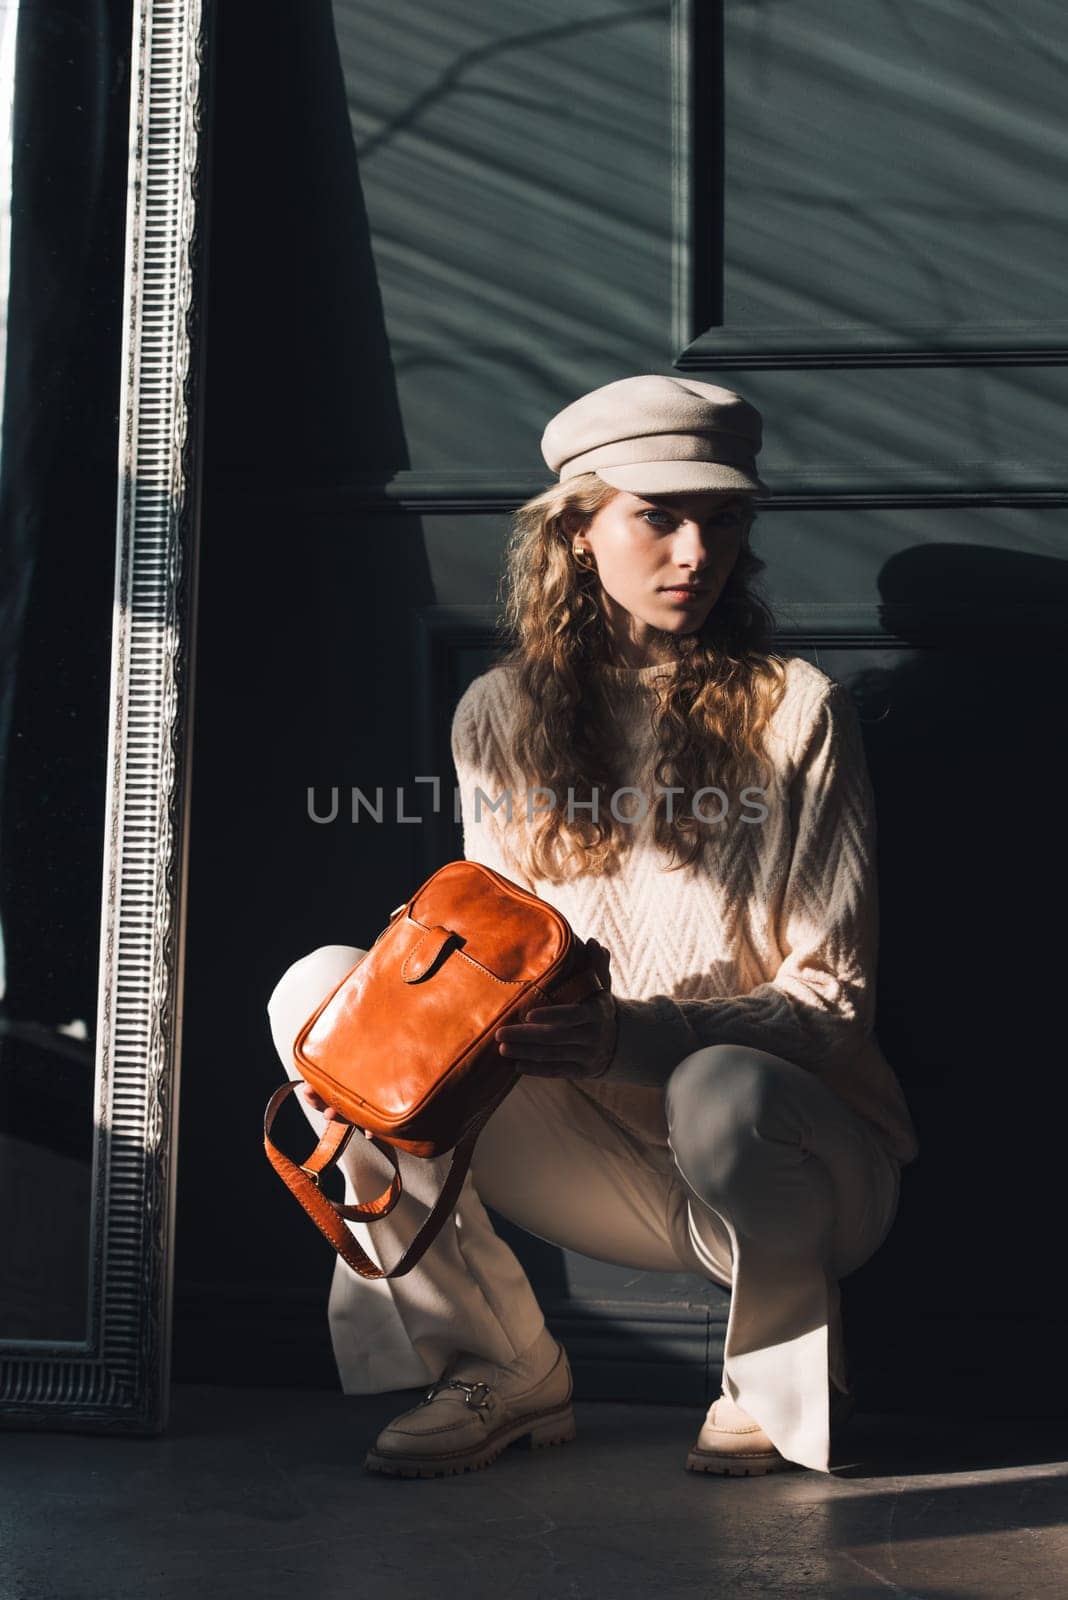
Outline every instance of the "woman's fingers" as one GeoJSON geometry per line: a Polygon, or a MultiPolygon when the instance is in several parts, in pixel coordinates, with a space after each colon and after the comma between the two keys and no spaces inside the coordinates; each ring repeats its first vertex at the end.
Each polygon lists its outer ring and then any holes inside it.
{"type": "Polygon", "coordinates": [[[555,1044],[533,1044],[523,1043],[512,1045],[502,1044],[499,1049],[499,1054],[517,1062],[526,1060],[546,1062],[574,1058],[577,1053],[588,1047],[588,1041],[580,1039],[569,1039],[555,1044]]]}
{"type": "Polygon", "coordinates": [[[495,1037],[505,1054],[511,1048],[524,1050],[549,1045],[566,1046],[580,1043],[589,1036],[591,1031],[588,1019],[577,1019],[571,1022],[515,1024],[497,1029],[495,1037]]]}
{"type": "Polygon", "coordinates": [[[496,1030],[495,1037],[510,1039],[534,1038],[578,1028],[591,1026],[597,1014],[595,999],[591,997],[576,1003],[557,1003],[532,1009],[524,1022],[502,1025],[496,1030]]]}
{"type": "MultiPolygon", "coordinates": [[[[309,1085],[305,1084],[298,1091],[311,1108],[322,1113],[325,1119],[329,1121],[340,1119],[344,1121],[344,1115],[339,1109],[323,1100],[309,1085]]],[[[373,1139],[374,1135],[372,1129],[360,1128],[359,1130],[367,1140],[373,1139]]]]}
{"type": "Polygon", "coordinates": [[[322,1113],[326,1120],[334,1120],[341,1116],[340,1110],[324,1101],[309,1085],[304,1083],[298,1091],[309,1106],[313,1109],[322,1113]]]}
{"type": "Polygon", "coordinates": [[[498,1046],[499,1053],[512,1060],[519,1067],[526,1071],[528,1064],[534,1063],[545,1066],[552,1064],[574,1070],[577,1061],[589,1053],[593,1047],[594,1037],[589,1027],[565,1030],[547,1029],[542,1033],[520,1031],[520,1037],[502,1040],[498,1046]]]}

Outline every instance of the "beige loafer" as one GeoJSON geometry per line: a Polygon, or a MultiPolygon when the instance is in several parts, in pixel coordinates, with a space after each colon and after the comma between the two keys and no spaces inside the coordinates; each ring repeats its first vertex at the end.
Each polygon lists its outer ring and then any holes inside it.
{"type": "MultiPolygon", "coordinates": [[[[688,1452],[686,1470],[737,1476],[761,1475],[780,1470],[795,1468],[799,1465],[783,1456],[760,1426],[735,1402],[723,1393],[711,1406],[695,1443],[688,1452]]],[[[854,1409],[853,1395],[831,1386],[830,1421],[832,1432],[848,1420],[854,1409]]]]}
{"type": "Polygon", "coordinates": [[[367,1471],[391,1476],[429,1478],[488,1467],[510,1444],[527,1437],[531,1449],[574,1440],[576,1429],[571,1401],[573,1382],[566,1351],[556,1345],[556,1357],[548,1373],[536,1380],[521,1363],[517,1369],[471,1359],[454,1360],[418,1405],[397,1417],[381,1432],[364,1460],[367,1471]]]}

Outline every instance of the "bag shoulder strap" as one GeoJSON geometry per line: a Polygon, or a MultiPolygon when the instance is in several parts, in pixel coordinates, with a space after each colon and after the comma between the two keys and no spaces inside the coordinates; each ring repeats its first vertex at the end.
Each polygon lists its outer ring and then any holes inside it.
{"type": "Polygon", "coordinates": [[[346,1263],[364,1279],[396,1278],[412,1270],[434,1240],[459,1197],[479,1132],[488,1117],[480,1117],[454,1148],[450,1168],[436,1202],[402,1257],[387,1272],[375,1265],[347,1227],[345,1219],[370,1222],[389,1215],[403,1194],[397,1149],[375,1136],[370,1141],[388,1157],[394,1170],[390,1185],[372,1201],[351,1205],[332,1201],[319,1188],[320,1177],[337,1162],[357,1128],[341,1119],[330,1120],[316,1148],[305,1163],[298,1165],[271,1140],[270,1133],[280,1106],[302,1079],[282,1084],[268,1100],[264,1121],[264,1144],[268,1160],[301,1205],[346,1263]]]}

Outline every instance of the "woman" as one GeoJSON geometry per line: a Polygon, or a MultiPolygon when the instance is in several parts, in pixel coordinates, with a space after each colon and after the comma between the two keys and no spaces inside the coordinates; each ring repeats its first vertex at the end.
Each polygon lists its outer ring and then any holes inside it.
{"type": "MultiPolygon", "coordinates": [[[[829,1471],[830,1425],[850,1409],[837,1284],[878,1249],[896,1214],[901,1166],[916,1156],[915,1132],[899,1084],[872,1034],[877,933],[873,803],[856,714],[848,693],[810,663],[771,650],[771,615],[750,586],[765,564],[750,549],[762,417],[739,395],[710,383],[656,374],[622,379],[578,398],[548,423],[541,450],[559,480],[516,512],[507,560],[506,630],[512,648],[462,694],[451,725],[466,852],[555,904],[594,951],[608,990],[580,1004],[545,1006],[498,1035],[522,1076],[481,1133],[456,1216],[413,1272],[396,1280],[361,1280],[339,1259],[330,1303],[332,1337],[346,1393],[432,1383],[425,1397],[383,1429],[365,1463],[375,1472],[429,1476],[487,1464],[516,1437],[547,1444],[574,1436],[570,1372],[516,1257],[490,1226],[485,1205],[557,1245],[638,1269],[693,1270],[732,1288],[722,1388],[685,1460],[691,1470],[752,1475],[796,1464],[829,1471]]],[[[358,947],[328,946],[295,964],[279,983],[268,1007],[279,1054],[293,1078],[292,1038],[311,1010],[362,954],[358,947]]],[[[406,1162],[407,1205],[357,1235],[376,1260],[395,1260],[439,1189],[448,1159],[406,1162]]],[[[381,1188],[381,1156],[348,1147],[346,1198],[364,1201],[381,1188]]],[[[308,1090],[306,1112],[318,1132],[335,1111],[308,1090]]]]}

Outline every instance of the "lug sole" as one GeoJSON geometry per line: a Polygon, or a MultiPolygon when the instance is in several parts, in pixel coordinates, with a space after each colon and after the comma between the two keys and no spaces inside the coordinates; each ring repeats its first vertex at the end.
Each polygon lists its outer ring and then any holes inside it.
{"type": "Polygon", "coordinates": [[[757,1455],[749,1457],[738,1455],[719,1455],[691,1450],[687,1456],[686,1469],[690,1471],[732,1476],[751,1476],[764,1475],[777,1471],[795,1468],[798,1464],[788,1460],[776,1452],[775,1456],[757,1455]]]}
{"type": "Polygon", "coordinates": [[[434,1478],[478,1470],[490,1465],[512,1444],[526,1437],[531,1450],[574,1441],[577,1431],[572,1407],[569,1402],[565,1407],[514,1420],[500,1428],[474,1448],[449,1454],[429,1456],[388,1454],[373,1448],[367,1453],[364,1464],[367,1471],[387,1476],[413,1478],[434,1478]]]}

